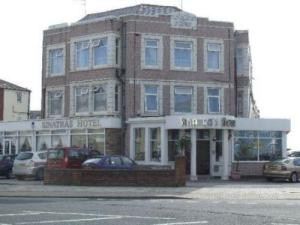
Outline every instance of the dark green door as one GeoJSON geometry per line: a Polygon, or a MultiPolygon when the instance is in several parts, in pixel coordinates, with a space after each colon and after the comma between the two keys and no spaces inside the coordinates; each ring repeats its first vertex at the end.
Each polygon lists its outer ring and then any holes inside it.
{"type": "Polygon", "coordinates": [[[201,141],[197,141],[197,173],[198,175],[202,175],[209,174],[210,172],[210,152],[209,150],[210,146],[210,142],[205,140],[199,140],[201,141]]]}

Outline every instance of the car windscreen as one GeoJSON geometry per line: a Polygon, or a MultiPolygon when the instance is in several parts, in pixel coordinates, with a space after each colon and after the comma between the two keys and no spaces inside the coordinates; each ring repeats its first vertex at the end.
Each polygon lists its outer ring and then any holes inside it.
{"type": "Polygon", "coordinates": [[[80,150],[76,149],[69,149],[68,152],[68,157],[71,158],[77,159],[82,158],[86,157],[85,156],[84,152],[80,150]]]}
{"type": "Polygon", "coordinates": [[[18,160],[27,160],[32,158],[33,157],[33,153],[29,152],[23,152],[19,154],[16,158],[18,160]]]}
{"type": "Polygon", "coordinates": [[[48,151],[48,159],[63,159],[64,157],[64,150],[62,149],[52,149],[48,151]]]}

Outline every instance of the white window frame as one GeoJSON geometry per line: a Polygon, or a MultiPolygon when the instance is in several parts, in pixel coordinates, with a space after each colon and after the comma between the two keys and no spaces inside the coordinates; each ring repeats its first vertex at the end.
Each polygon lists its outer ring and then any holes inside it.
{"type": "Polygon", "coordinates": [[[90,110],[91,106],[91,93],[90,95],[91,90],[89,86],[85,85],[78,85],[80,86],[76,86],[73,91],[74,91],[74,97],[75,95],[74,101],[75,99],[74,104],[74,111],[76,115],[88,115],[90,113],[91,109],[90,110]],[[77,98],[76,89],[79,88],[87,88],[88,102],[88,107],[87,111],[81,112],[77,112],[76,107],[77,109],[77,98]]]}
{"type": "Polygon", "coordinates": [[[106,112],[107,110],[107,84],[101,84],[97,85],[93,85],[91,92],[92,98],[92,111],[93,113],[97,113],[106,112]],[[96,111],[95,108],[95,94],[94,92],[96,87],[99,88],[103,88],[104,92],[105,93],[100,93],[101,95],[105,95],[105,100],[106,98],[105,105],[105,110],[96,111]]]}
{"type": "Polygon", "coordinates": [[[121,63],[120,64],[121,58],[121,40],[119,34],[112,32],[106,32],[99,34],[95,34],[78,37],[71,38],[70,51],[70,68],[71,72],[78,71],[89,70],[105,68],[114,67],[120,67],[121,63]],[[93,40],[103,39],[107,37],[107,63],[105,64],[98,65],[94,65],[94,55],[93,40]],[[88,67],[76,68],[76,42],[86,41],[89,42],[89,52],[88,67]],[[116,39],[119,39],[119,54],[118,58],[119,60],[118,65],[116,62],[116,39]]]}
{"type": "MultiPolygon", "coordinates": [[[[71,82],[70,87],[70,103],[69,112],[70,116],[88,116],[92,115],[96,116],[101,115],[119,115],[120,113],[120,108],[119,110],[119,111],[115,111],[115,86],[118,84],[119,88],[118,92],[121,93],[121,89],[120,84],[115,80],[111,80],[105,79],[103,80],[94,80],[82,82],[71,82]],[[75,88],[80,87],[84,87],[82,86],[90,88],[89,89],[89,108],[88,112],[76,112],[76,101],[75,88]],[[104,86],[104,87],[106,91],[106,110],[104,111],[94,111],[93,87],[95,87],[96,86],[104,86]]],[[[121,97],[119,93],[119,107],[120,107],[120,101],[121,97]]]]}
{"type": "Polygon", "coordinates": [[[159,97],[158,99],[159,86],[155,85],[145,85],[144,88],[145,91],[143,92],[145,93],[144,96],[144,112],[147,113],[158,113],[159,111],[159,97]],[[147,96],[155,96],[156,98],[157,105],[156,106],[156,110],[148,110],[147,107],[147,96]],[[146,88],[149,87],[155,87],[156,89],[156,94],[151,94],[147,93],[146,88]]]}
{"type": "Polygon", "coordinates": [[[91,45],[92,59],[92,67],[95,68],[100,68],[107,65],[108,63],[108,41],[109,41],[107,36],[105,37],[95,39],[94,38],[91,42],[92,47],[91,45]],[[104,41],[102,40],[106,40],[106,45],[104,46],[100,46],[100,48],[106,48],[106,63],[102,64],[95,64],[95,48],[97,47],[95,43],[96,41],[100,43],[97,44],[100,45],[101,41],[104,41]]]}
{"type": "Polygon", "coordinates": [[[224,73],[224,41],[220,39],[205,39],[204,42],[204,64],[205,72],[211,72],[220,73],[224,73]],[[212,68],[208,68],[208,48],[209,44],[218,44],[220,45],[219,58],[219,68],[217,69],[212,68]]]}
{"type": "Polygon", "coordinates": [[[207,109],[207,113],[210,114],[221,114],[223,112],[223,108],[221,103],[223,102],[221,101],[222,95],[222,89],[218,87],[207,87],[206,90],[206,95],[207,109]],[[209,99],[211,98],[218,98],[219,110],[219,112],[211,112],[210,110],[210,106],[209,99]],[[209,95],[208,92],[210,89],[217,89],[219,91],[219,95],[218,96],[214,95],[209,95]]]}
{"type": "Polygon", "coordinates": [[[162,70],[163,68],[163,38],[162,36],[147,34],[142,34],[141,45],[141,68],[144,69],[155,69],[162,70]],[[157,41],[157,48],[156,46],[157,52],[157,65],[147,65],[146,58],[146,54],[147,42],[148,40],[157,41]]]}
{"type": "Polygon", "coordinates": [[[186,71],[197,71],[197,39],[189,37],[171,37],[170,40],[170,60],[171,70],[186,71]],[[184,67],[176,66],[175,63],[175,43],[177,42],[190,42],[191,44],[191,67],[184,67]]]}
{"type": "Polygon", "coordinates": [[[194,105],[194,90],[193,86],[188,86],[176,85],[175,87],[174,85],[173,97],[174,95],[173,99],[174,97],[174,113],[177,114],[189,114],[193,113],[194,109],[193,111],[194,105]],[[176,88],[190,88],[191,92],[190,94],[186,94],[186,95],[190,95],[191,97],[191,111],[189,112],[180,112],[176,111],[176,88]]]}
{"type": "Polygon", "coordinates": [[[65,91],[64,87],[50,87],[46,89],[46,93],[45,104],[46,114],[47,118],[60,118],[64,117],[65,109],[64,105],[65,99],[65,91]],[[61,91],[62,93],[62,108],[61,112],[62,111],[60,115],[51,115],[49,109],[50,111],[49,106],[49,92],[54,92],[57,91],[61,91]]]}
{"type": "Polygon", "coordinates": [[[63,76],[65,75],[65,67],[66,53],[65,44],[63,43],[58,43],[60,44],[56,44],[47,46],[46,55],[46,77],[50,77],[63,76]],[[62,49],[63,61],[63,69],[61,73],[50,73],[50,65],[51,61],[50,56],[50,51],[54,50],[58,50],[56,49],[62,49]]]}

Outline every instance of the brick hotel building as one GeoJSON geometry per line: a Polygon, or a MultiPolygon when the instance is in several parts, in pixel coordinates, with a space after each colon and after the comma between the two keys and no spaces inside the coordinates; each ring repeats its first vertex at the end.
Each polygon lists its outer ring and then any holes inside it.
{"type": "Polygon", "coordinates": [[[42,93],[42,120],[23,121],[22,125],[15,123],[6,123],[1,126],[2,140],[9,139],[14,131],[16,145],[21,146],[20,139],[24,131],[32,151],[39,151],[51,146],[79,146],[97,150],[105,154],[126,154],[141,164],[172,165],[178,148],[176,142],[183,136],[190,138],[190,146],[186,152],[189,173],[192,180],[203,174],[221,177],[227,180],[234,164],[238,161],[243,175],[259,175],[264,162],[286,155],[287,135],[290,129],[290,121],[283,119],[259,119],[259,111],[254,100],[252,88],[252,70],[248,31],[235,30],[233,23],[214,21],[199,17],[174,7],[143,4],[99,13],[89,14],[76,23],[55,25],[44,31],[43,48],[42,93]]]}

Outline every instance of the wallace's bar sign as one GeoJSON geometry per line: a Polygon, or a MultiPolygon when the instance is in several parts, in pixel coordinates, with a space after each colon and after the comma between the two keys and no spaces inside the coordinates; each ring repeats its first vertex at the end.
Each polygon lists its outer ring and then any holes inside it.
{"type": "Polygon", "coordinates": [[[95,118],[91,118],[87,119],[72,119],[54,120],[47,120],[42,122],[42,129],[74,129],[93,128],[100,128],[101,126],[99,119],[95,118]]]}
{"type": "Polygon", "coordinates": [[[206,119],[190,118],[181,118],[181,127],[202,127],[213,128],[217,127],[226,128],[226,127],[230,128],[235,127],[235,120],[233,119],[228,119],[225,117],[221,118],[210,118],[206,119]]]}

